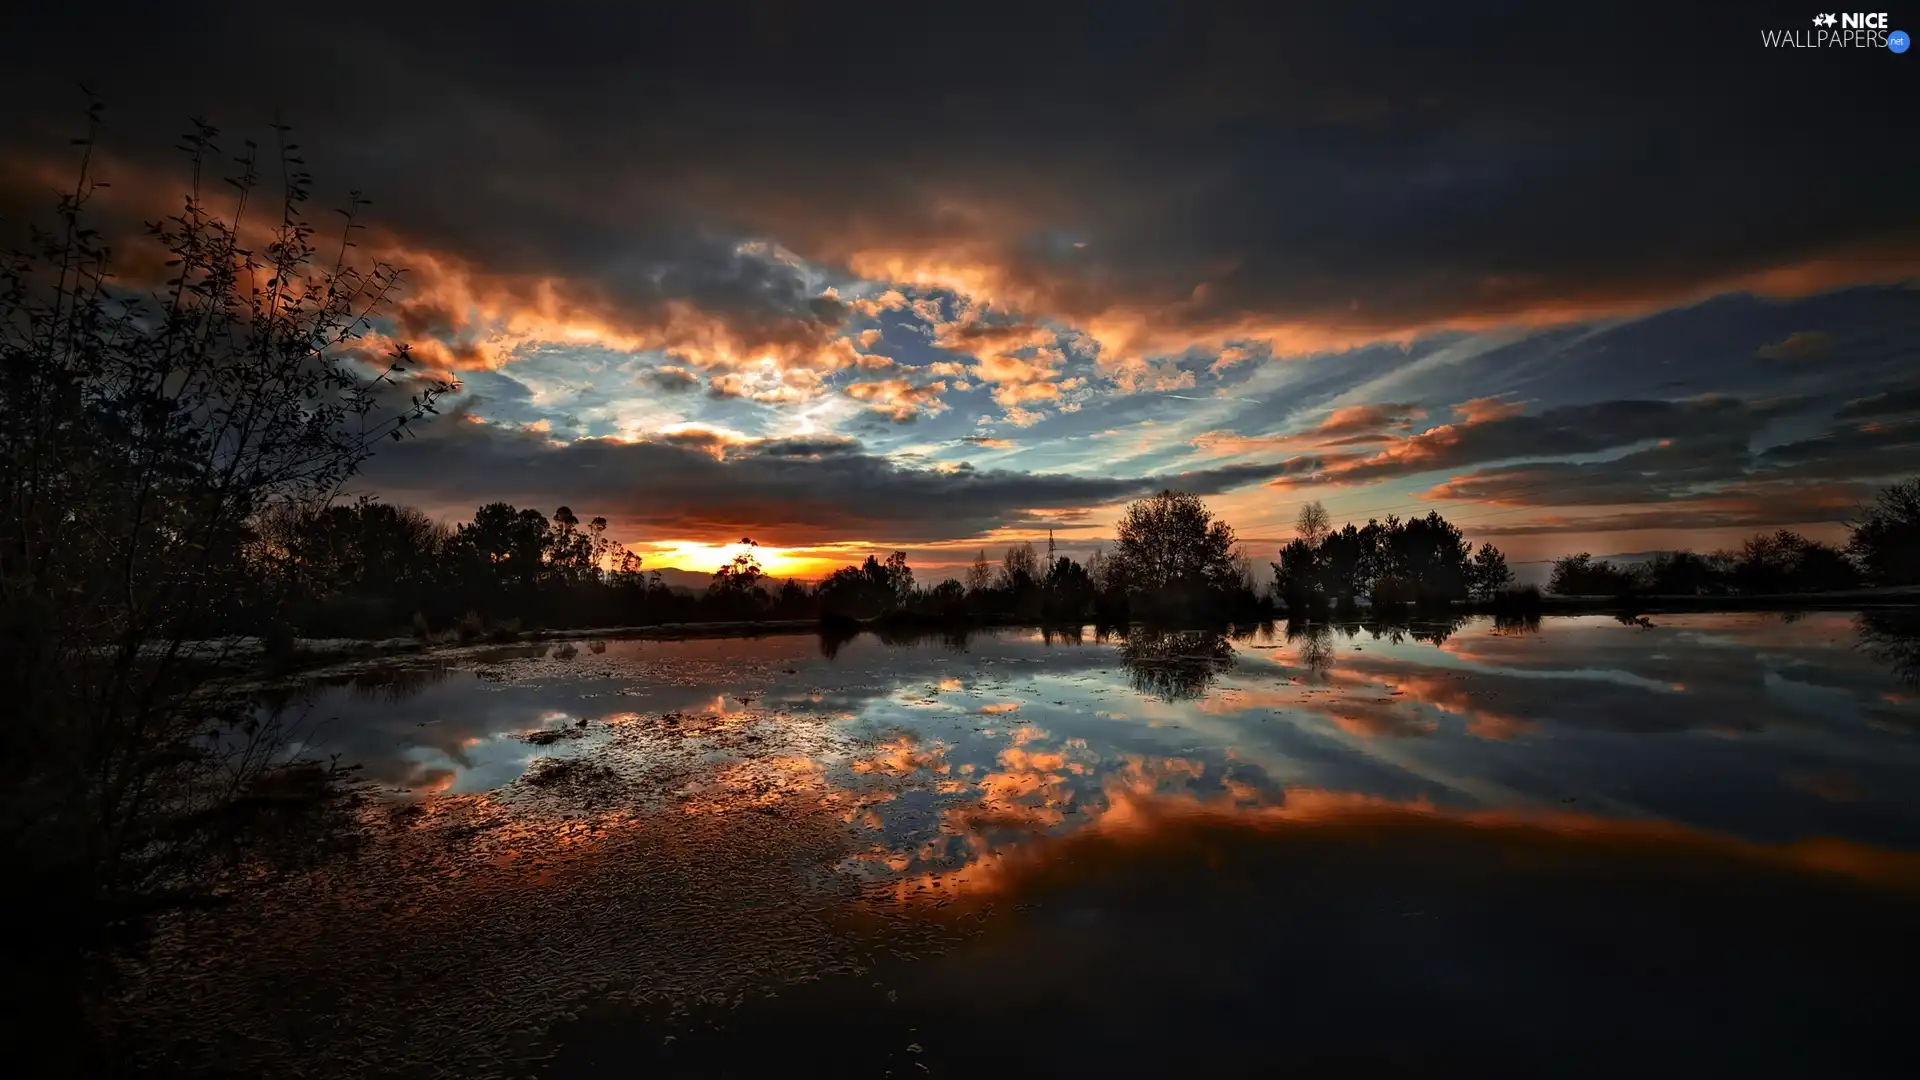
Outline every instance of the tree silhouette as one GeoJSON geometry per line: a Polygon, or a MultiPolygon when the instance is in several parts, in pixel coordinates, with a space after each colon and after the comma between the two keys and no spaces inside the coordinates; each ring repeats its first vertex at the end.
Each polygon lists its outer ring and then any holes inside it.
{"type": "Polygon", "coordinates": [[[1168,490],[1128,506],[1117,527],[1117,540],[1112,558],[1124,574],[1131,590],[1150,594],[1180,592],[1199,594],[1232,586],[1238,577],[1233,561],[1234,532],[1228,524],[1215,519],[1197,496],[1168,490]]]}
{"type": "Polygon", "coordinates": [[[1483,543],[1474,555],[1468,571],[1469,592],[1476,599],[1485,600],[1490,599],[1501,590],[1510,586],[1514,578],[1503,553],[1490,543],[1483,543]]]}
{"type": "Polygon", "coordinates": [[[1857,562],[1869,582],[1877,586],[1920,585],[1920,477],[1889,487],[1880,492],[1873,505],[1865,509],[1854,524],[1847,550],[1857,562]]]}
{"type": "Polygon", "coordinates": [[[1307,503],[1302,506],[1296,519],[1296,537],[1310,546],[1318,546],[1326,537],[1331,529],[1331,518],[1320,501],[1316,500],[1307,503]]]}
{"type": "Polygon", "coordinates": [[[1030,541],[1008,546],[1004,554],[998,582],[1000,587],[1016,593],[1025,592],[1037,583],[1040,573],[1040,566],[1037,553],[1030,541]]]}
{"type": "Polygon", "coordinates": [[[975,560],[967,570],[964,585],[969,593],[982,593],[991,588],[993,584],[993,569],[986,556],[984,547],[979,552],[975,560]]]}
{"type": "Polygon", "coordinates": [[[1613,596],[1626,594],[1634,589],[1635,577],[1630,571],[1603,560],[1596,562],[1588,552],[1558,558],[1553,564],[1548,587],[1549,591],[1561,595],[1613,596]]]}
{"type": "MultiPolygon", "coordinates": [[[[177,211],[145,227],[159,260],[124,259],[92,224],[98,103],[91,108],[78,176],[28,250],[0,259],[0,697],[17,721],[0,727],[0,819],[9,870],[0,901],[27,925],[70,927],[85,947],[195,894],[272,807],[279,829],[329,791],[324,769],[291,766],[287,748],[236,690],[236,650],[200,643],[242,609],[258,614],[279,647],[290,606],[333,583],[253,573],[259,564],[290,566],[296,554],[273,529],[293,520],[317,525],[313,564],[337,581],[382,543],[378,532],[416,524],[384,509],[345,519],[322,513],[379,443],[403,437],[453,384],[414,373],[408,352],[371,349],[368,336],[399,280],[395,267],[355,260],[351,242],[364,200],[354,193],[326,250],[305,214],[311,177],[283,127],[264,157],[252,141],[230,159],[212,126],[197,121],[182,143],[194,181],[177,211]],[[262,190],[262,165],[284,177],[278,190],[262,190]],[[215,188],[224,162],[233,163],[227,186],[215,188]]],[[[282,856],[319,850],[296,842],[260,854],[282,856]]],[[[65,935],[31,949],[71,944],[65,935]]],[[[359,566],[368,581],[385,569],[359,566]]]]}
{"type": "Polygon", "coordinates": [[[1275,592],[1293,609],[1309,611],[1330,607],[1352,607],[1363,600],[1377,607],[1411,604],[1442,605],[1472,598],[1489,599],[1513,579],[1501,551],[1487,543],[1474,553],[1458,528],[1434,511],[1424,517],[1405,520],[1392,516],[1357,527],[1350,523],[1338,530],[1324,529],[1317,544],[1300,537],[1286,544],[1273,564],[1275,592]]]}
{"type": "Polygon", "coordinates": [[[708,596],[721,612],[736,617],[757,616],[768,606],[770,599],[760,586],[765,574],[756,554],[757,542],[744,536],[739,542],[743,549],[716,571],[708,587],[708,596]]]}

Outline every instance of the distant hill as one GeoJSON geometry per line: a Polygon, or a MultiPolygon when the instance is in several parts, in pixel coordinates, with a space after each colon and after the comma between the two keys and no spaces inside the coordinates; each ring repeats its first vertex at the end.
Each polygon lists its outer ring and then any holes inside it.
{"type": "Polygon", "coordinates": [[[1620,553],[1596,556],[1594,562],[1603,561],[1618,565],[1633,565],[1647,562],[1657,556],[1671,553],[1667,551],[1649,551],[1646,552],[1620,553]]]}
{"type": "Polygon", "coordinates": [[[693,594],[704,594],[713,578],[711,571],[705,573],[674,568],[657,568],[661,582],[668,588],[677,592],[693,594]]]}

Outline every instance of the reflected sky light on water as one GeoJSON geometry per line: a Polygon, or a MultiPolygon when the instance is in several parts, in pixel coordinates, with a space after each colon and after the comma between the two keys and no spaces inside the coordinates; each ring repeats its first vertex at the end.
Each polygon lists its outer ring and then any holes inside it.
{"type": "Polygon", "coordinates": [[[1745,613],[1660,616],[1650,628],[1601,617],[1550,619],[1536,633],[1476,620],[1454,627],[1292,626],[1230,640],[1204,633],[1136,634],[1130,639],[1004,631],[890,644],[868,635],[835,646],[812,636],[502,648],[435,665],[403,664],[323,683],[293,702],[314,750],[364,765],[366,775],[393,791],[475,793],[512,785],[541,757],[593,756],[619,724],[659,725],[666,716],[823,719],[852,741],[812,763],[824,783],[855,793],[885,782],[887,798],[867,805],[861,819],[876,831],[874,860],[895,869],[945,866],[976,851],[1091,820],[1118,791],[1279,803],[1289,789],[1343,793],[1462,809],[1526,809],[1663,820],[1771,844],[1824,836],[1898,848],[1920,846],[1920,802],[1905,779],[1920,760],[1920,701],[1861,640],[1851,613],[1812,613],[1794,619],[1745,613]],[[541,730],[564,733],[544,746],[526,738],[541,730]]]}
{"type": "Polygon", "coordinates": [[[312,753],[358,764],[376,792],[365,847],[320,871],[276,881],[235,910],[175,926],[125,1008],[155,1058],[193,1064],[240,1056],[266,1074],[364,1075],[374,1059],[405,1075],[507,1075],[537,1057],[553,1077],[793,1074],[793,1046],[818,1047],[829,1075],[1034,1075],[1255,1075],[1426,1067],[1431,1075],[1664,1074],[1882,1075],[1902,1044],[1920,908],[1920,665],[1912,612],[1563,618],[1515,628],[1480,621],[1405,627],[1284,626],[1240,636],[1138,631],[1124,638],[1009,631],[887,642],[871,636],[561,643],[464,650],[328,673],[275,701],[312,753]]]}

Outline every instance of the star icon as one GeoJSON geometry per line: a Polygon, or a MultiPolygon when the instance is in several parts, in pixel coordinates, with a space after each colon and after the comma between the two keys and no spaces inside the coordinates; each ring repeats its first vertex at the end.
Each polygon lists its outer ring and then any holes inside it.
{"type": "Polygon", "coordinates": [[[1816,25],[1831,27],[1836,24],[1837,20],[1836,15],[1828,13],[1814,16],[1813,23],[1816,25]]]}

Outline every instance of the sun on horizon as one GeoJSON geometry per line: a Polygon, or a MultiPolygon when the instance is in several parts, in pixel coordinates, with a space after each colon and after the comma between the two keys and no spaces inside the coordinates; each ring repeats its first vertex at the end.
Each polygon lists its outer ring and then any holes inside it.
{"type": "MultiPolygon", "coordinates": [[[[641,555],[644,569],[671,569],[712,574],[750,548],[743,543],[716,544],[694,541],[669,541],[650,545],[636,546],[635,554],[641,555]]],[[[793,553],[794,549],[755,544],[751,549],[764,572],[771,577],[809,579],[832,572],[839,564],[827,560],[793,553]]]]}

